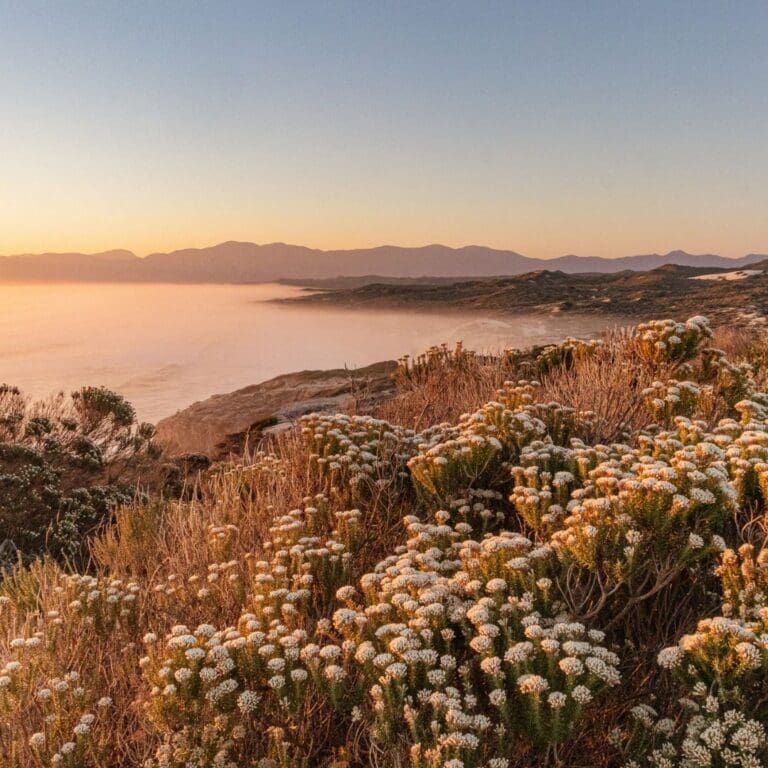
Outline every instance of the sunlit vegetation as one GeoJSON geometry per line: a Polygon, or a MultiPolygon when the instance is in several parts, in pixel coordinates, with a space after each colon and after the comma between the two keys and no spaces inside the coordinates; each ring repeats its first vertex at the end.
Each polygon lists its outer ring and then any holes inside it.
{"type": "MultiPolygon", "coordinates": [[[[311,414],[290,430],[265,439],[254,455],[213,467],[186,497],[140,496],[120,505],[109,522],[85,538],[90,562],[78,570],[47,555],[9,570],[0,584],[0,765],[15,766],[194,768],[521,768],[525,766],[621,766],[637,768],[768,766],[768,525],[768,394],[765,383],[766,342],[760,330],[713,332],[701,316],[683,323],[656,321],[591,342],[572,340],[534,352],[509,351],[497,357],[441,347],[400,363],[397,395],[371,414],[311,414]]],[[[125,412],[126,437],[150,438],[134,425],[125,412]]]]}

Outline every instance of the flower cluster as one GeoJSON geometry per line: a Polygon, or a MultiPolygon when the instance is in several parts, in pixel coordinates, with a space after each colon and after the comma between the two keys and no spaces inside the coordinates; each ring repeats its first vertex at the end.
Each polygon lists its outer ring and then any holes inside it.
{"type": "Polygon", "coordinates": [[[724,700],[744,705],[755,699],[768,681],[768,596],[765,590],[767,579],[766,557],[762,552],[756,559],[751,545],[743,545],[738,555],[731,550],[724,551],[718,572],[723,584],[723,598],[722,615],[701,620],[694,633],[684,635],[676,645],[663,649],[659,654],[658,661],[662,667],[673,670],[689,689],[701,689],[714,693],[724,700]]]}
{"type": "Polygon", "coordinates": [[[529,529],[542,535],[560,528],[573,492],[585,465],[592,465],[582,448],[576,449],[565,448],[545,441],[535,441],[522,449],[517,466],[510,468],[514,484],[510,500],[529,529]]]}
{"type": "Polygon", "coordinates": [[[677,722],[668,718],[658,718],[657,712],[647,705],[640,705],[631,710],[636,725],[627,751],[634,755],[624,763],[624,768],[704,768],[712,766],[739,766],[743,768],[763,768],[768,758],[768,741],[764,725],[739,711],[725,706],[714,696],[702,694],[698,697],[701,701],[686,699],[686,715],[677,722]]]}
{"type": "Polygon", "coordinates": [[[360,581],[365,603],[357,604],[354,593],[345,590],[342,596],[349,605],[333,614],[334,625],[344,638],[344,670],[361,678],[365,695],[360,700],[360,716],[371,719],[379,739],[391,738],[407,726],[413,738],[412,765],[432,768],[449,764],[478,765],[481,758],[503,760],[513,749],[512,733],[544,744],[565,740],[586,708],[601,691],[619,683],[618,656],[600,645],[603,635],[570,619],[554,598],[549,569],[554,553],[516,533],[504,532],[477,540],[471,537],[472,527],[464,521],[451,525],[449,512],[438,512],[433,523],[407,518],[409,538],[403,551],[386,559],[360,581]]]}
{"type": "Polygon", "coordinates": [[[533,384],[522,383],[516,386],[509,384],[498,394],[499,400],[488,403],[474,413],[463,416],[456,427],[446,430],[443,440],[435,443],[421,443],[419,453],[410,460],[408,465],[415,479],[433,496],[446,503],[473,487],[491,488],[506,481],[505,463],[515,459],[523,447],[534,440],[545,436],[546,425],[531,412],[533,400],[533,384]]]}
{"type": "Polygon", "coordinates": [[[657,381],[643,391],[646,407],[652,419],[658,424],[666,426],[671,425],[677,416],[693,417],[694,413],[709,406],[713,396],[712,387],[689,381],[679,381],[675,379],[670,379],[665,382],[657,381]]]}
{"type": "Polygon", "coordinates": [[[752,367],[748,363],[735,364],[729,361],[724,352],[718,349],[708,347],[701,350],[702,361],[700,379],[710,383],[714,390],[725,402],[729,409],[733,409],[737,403],[755,391],[752,367]]]}
{"type": "Polygon", "coordinates": [[[681,712],[675,719],[662,718],[649,706],[641,705],[632,710],[636,725],[626,750],[632,757],[626,768],[638,768],[642,765],[655,767],[733,765],[760,768],[768,758],[768,740],[765,729],[766,714],[763,696],[768,678],[768,597],[765,590],[768,559],[762,552],[755,558],[752,545],[743,545],[738,554],[729,549],[724,552],[717,572],[721,579],[723,596],[722,615],[700,621],[694,633],[684,635],[676,645],[662,649],[658,655],[658,664],[663,669],[671,671],[680,682],[686,695],[679,700],[681,712]]]}
{"type": "Polygon", "coordinates": [[[118,627],[133,629],[137,624],[137,597],[140,591],[139,585],[135,583],[126,583],[117,579],[100,579],[92,576],[74,574],[62,575],[59,595],[67,607],[62,609],[77,614],[100,634],[114,633],[118,627]]]}
{"type": "Polygon", "coordinates": [[[768,605],[768,548],[762,548],[756,555],[754,546],[750,544],[742,544],[737,553],[730,549],[724,550],[717,572],[722,584],[723,605],[722,612],[724,616],[735,618],[746,622],[762,620],[764,612],[768,605]]]}
{"type": "Polygon", "coordinates": [[[654,366],[669,366],[679,365],[695,358],[704,344],[712,335],[707,319],[700,316],[689,318],[685,323],[676,322],[672,320],[656,320],[638,325],[636,336],[638,356],[645,362],[654,366]]]}
{"type": "MultiPolygon", "coordinates": [[[[581,488],[573,492],[563,530],[554,534],[553,539],[559,546],[565,547],[584,563],[594,564],[596,551],[603,543],[586,526],[611,520],[611,534],[633,529],[650,533],[683,535],[687,540],[693,532],[717,529],[729,513],[735,510],[735,493],[728,480],[723,451],[712,443],[701,442],[694,446],[682,446],[667,460],[631,452],[618,459],[608,459],[590,470],[581,488]]],[[[667,548],[671,543],[668,539],[650,543],[654,546],[667,548]]],[[[616,547],[619,543],[612,541],[607,546],[616,547]]]]}
{"type": "Polygon", "coordinates": [[[310,453],[310,463],[316,473],[323,492],[339,504],[356,503],[369,498],[377,491],[397,495],[407,484],[406,463],[413,454],[419,440],[413,430],[408,430],[369,416],[358,416],[309,414],[301,419],[302,433],[310,453]]]}

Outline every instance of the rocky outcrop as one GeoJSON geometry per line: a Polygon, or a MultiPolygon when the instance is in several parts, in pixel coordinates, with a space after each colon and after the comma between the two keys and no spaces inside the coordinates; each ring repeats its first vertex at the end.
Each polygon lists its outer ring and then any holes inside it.
{"type": "Polygon", "coordinates": [[[394,376],[397,366],[394,361],[385,361],[356,370],[342,369],[291,373],[226,394],[214,395],[160,421],[157,426],[157,440],[170,456],[201,452],[214,459],[241,452],[267,432],[284,428],[306,413],[317,411],[351,411],[361,408],[368,408],[392,395],[395,387],[394,376]]]}

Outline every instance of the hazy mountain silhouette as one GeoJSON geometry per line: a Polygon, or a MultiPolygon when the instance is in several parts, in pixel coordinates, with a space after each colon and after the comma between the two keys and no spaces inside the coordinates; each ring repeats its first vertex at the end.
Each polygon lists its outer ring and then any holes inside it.
{"type": "Polygon", "coordinates": [[[544,269],[568,272],[596,272],[611,273],[629,269],[643,271],[667,264],[700,267],[724,267],[736,269],[766,258],[766,255],[752,254],[735,259],[712,254],[696,255],[677,250],[666,254],[652,254],[610,258],[568,255],[552,259],[535,259],[507,250],[500,250],[474,245],[456,248],[436,244],[413,248],[385,245],[376,248],[326,251],[282,243],[259,245],[252,243],[231,241],[207,248],[177,250],[169,253],[153,253],[143,259],[124,249],[92,254],[70,253],[47,253],[0,257],[0,280],[68,281],[203,282],[260,282],[286,278],[329,278],[339,276],[358,277],[368,275],[408,278],[427,276],[460,277],[513,275],[544,269]]]}

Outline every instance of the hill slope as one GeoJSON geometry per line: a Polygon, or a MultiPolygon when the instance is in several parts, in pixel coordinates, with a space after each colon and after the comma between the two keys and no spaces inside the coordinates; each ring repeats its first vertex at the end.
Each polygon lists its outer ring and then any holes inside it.
{"type": "Polygon", "coordinates": [[[508,313],[555,312],[607,313],[630,317],[645,316],[649,313],[672,316],[681,316],[706,313],[717,323],[752,314],[764,315],[768,309],[768,274],[762,271],[768,267],[768,261],[758,262],[739,280],[693,279],[706,274],[734,275],[733,271],[688,266],[668,265],[644,272],[627,270],[612,274],[583,273],[569,274],[563,271],[540,270],[516,276],[483,280],[475,279],[452,283],[410,284],[377,283],[355,288],[312,292],[287,302],[294,302],[365,308],[389,308],[445,311],[454,309],[492,311],[508,313]]]}

